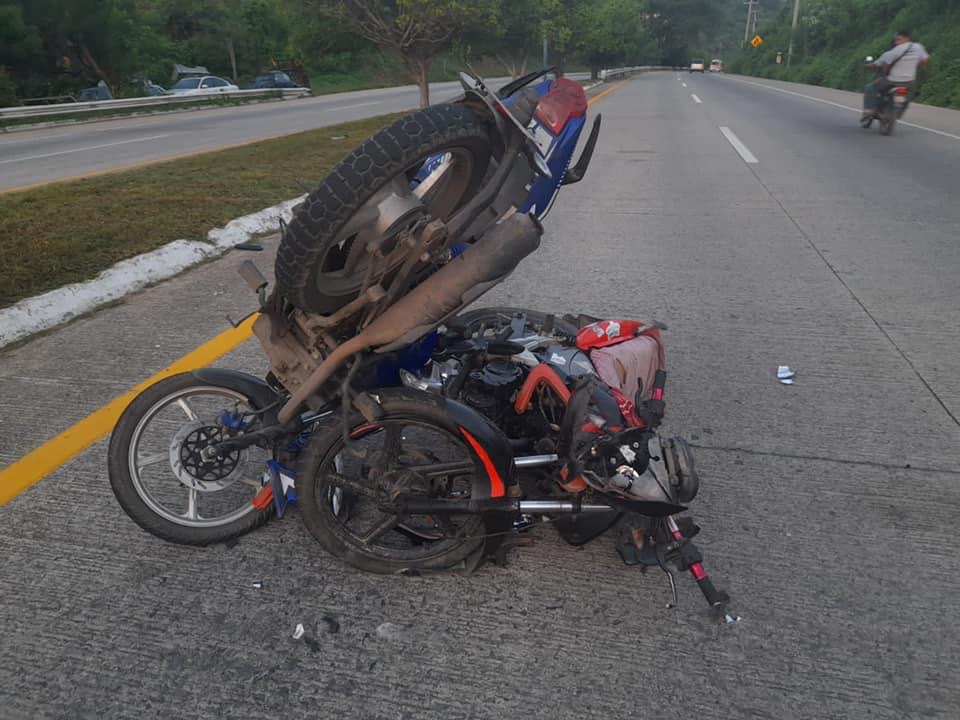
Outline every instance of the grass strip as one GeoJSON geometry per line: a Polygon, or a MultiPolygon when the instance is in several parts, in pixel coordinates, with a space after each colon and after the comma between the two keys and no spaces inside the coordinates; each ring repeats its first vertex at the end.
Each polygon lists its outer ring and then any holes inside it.
{"type": "Polygon", "coordinates": [[[73,181],[54,183],[36,189],[0,195],[0,308],[70,283],[88,280],[119,261],[157,248],[176,239],[205,240],[208,231],[237,217],[268,207],[314,188],[333,166],[359,143],[400,115],[394,114],[326,127],[222,151],[166,162],[134,170],[73,181]]]}

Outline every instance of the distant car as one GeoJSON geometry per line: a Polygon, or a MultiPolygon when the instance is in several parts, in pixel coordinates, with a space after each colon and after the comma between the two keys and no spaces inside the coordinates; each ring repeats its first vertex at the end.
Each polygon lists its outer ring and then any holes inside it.
{"type": "Polygon", "coordinates": [[[109,100],[114,98],[109,88],[102,79],[97,85],[91,88],[87,88],[82,90],[79,95],[78,102],[109,100]]]}
{"type": "Polygon", "coordinates": [[[268,89],[297,88],[301,87],[289,77],[287,73],[278,70],[274,70],[256,78],[252,89],[268,89]]]}
{"type": "Polygon", "coordinates": [[[704,60],[700,59],[695,59],[690,62],[689,73],[697,72],[704,73],[705,71],[705,65],[704,60]]]}
{"type": "Polygon", "coordinates": [[[712,59],[710,66],[710,72],[723,72],[723,62],[719,59],[712,59]]]}
{"type": "Polygon", "coordinates": [[[171,93],[161,86],[146,79],[142,84],[142,90],[144,95],[150,97],[163,96],[168,95],[171,93]]]}
{"type": "Polygon", "coordinates": [[[182,78],[170,88],[170,94],[177,95],[203,95],[237,91],[239,87],[219,77],[213,76],[195,76],[182,78]]]}

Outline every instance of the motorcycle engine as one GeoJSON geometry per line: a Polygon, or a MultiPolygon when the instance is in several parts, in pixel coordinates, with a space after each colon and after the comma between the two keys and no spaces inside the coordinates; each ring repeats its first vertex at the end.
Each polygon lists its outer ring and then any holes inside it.
{"type": "Polygon", "coordinates": [[[505,424],[514,394],[523,382],[524,375],[521,367],[512,361],[504,359],[495,359],[488,362],[480,369],[471,371],[463,389],[462,398],[465,403],[482,414],[501,427],[505,424]]]}

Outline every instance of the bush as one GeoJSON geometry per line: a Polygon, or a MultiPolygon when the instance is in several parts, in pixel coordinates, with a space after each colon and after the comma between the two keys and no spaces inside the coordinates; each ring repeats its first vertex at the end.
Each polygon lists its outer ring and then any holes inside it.
{"type": "Polygon", "coordinates": [[[814,18],[802,13],[803,21],[797,33],[792,68],[775,65],[776,50],[785,50],[789,40],[790,16],[785,13],[760,30],[767,42],[758,51],[748,47],[728,62],[730,71],[858,91],[870,79],[863,67],[864,56],[878,54],[889,47],[893,32],[902,27],[911,28],[916,39],[924,44],[931,54],[931,62],[918,78],[918,101],[930,104],[960,108],[960,4],[953,0],[872,0],[833,0],[814,4],[820,15],[814,18]]]}
{"type": "Polygon", "coordinates": [[[0,67],[0,107],[5,107],[17,105],[16,87],[12,79],[4,68],[0,67]]]}

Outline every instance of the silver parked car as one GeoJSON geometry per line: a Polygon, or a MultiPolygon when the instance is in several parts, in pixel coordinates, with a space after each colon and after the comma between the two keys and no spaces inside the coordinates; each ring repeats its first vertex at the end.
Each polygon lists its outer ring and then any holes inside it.
{"type": "Polygon", "coordinates": [[[170,93],[176,95],[199,95],[216,94],[225,92],[238,91],[239,87],[219,77],[213,76],[194,76],[182,78],[171,87],[170,93]]]}

